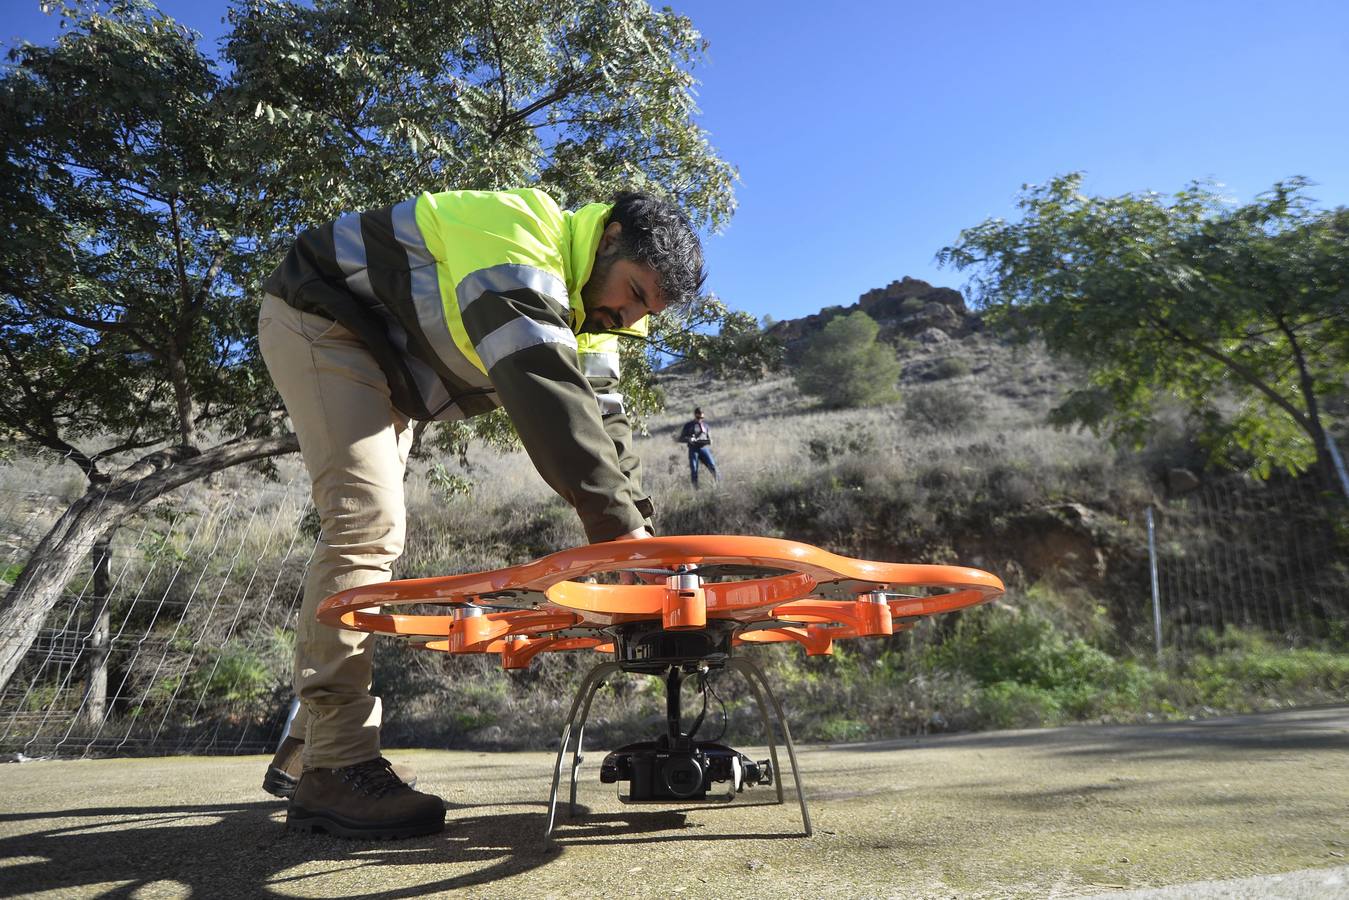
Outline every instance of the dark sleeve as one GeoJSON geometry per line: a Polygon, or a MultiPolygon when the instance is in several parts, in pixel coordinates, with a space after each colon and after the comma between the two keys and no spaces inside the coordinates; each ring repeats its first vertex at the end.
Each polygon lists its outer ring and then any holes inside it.
{"type": "Polygon", "coordinates": [[[604,428],[614,445],[620,469],[626,478],[637,508],[644,518],[645,527],[652,531],[653,506],[650,499],[641,489],[641,461],[634,449],[631,422],[627,415],[623,396],[619,391],[619,375],[615,353],[589,353],[582,351],[579,355],[581,369],[596,397],[604,428]]]}
{"type": "Polygon", "coordinates": [[[619,456],[632,454],[626,444],[621,452],[602,418],[596,396],[579,367],[575,337],[563,317],[564,309],[549,297],[522,288],[504,293],[484,292],[463,313],[464,326],[485,366],[503,407],[511,417],[528,455],[544,480],[577,511],[590,542],[610,540],[644,526],[645,518],[619,456]]]}

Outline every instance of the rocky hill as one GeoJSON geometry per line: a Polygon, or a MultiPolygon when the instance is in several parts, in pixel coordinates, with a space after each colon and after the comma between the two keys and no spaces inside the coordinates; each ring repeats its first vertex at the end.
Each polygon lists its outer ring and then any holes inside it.
{"type": "Polygon", "coordinates": [[[979,315],[970,311],[959,291],[944,287],[935,287],[924,281],[907,276],[884,287],[870,290],[860,296],[857,302],[849,306],[830,306],[815,314],[776,323],[768,331],[791,350],[822,329],[835,317],[858,311],[864,312],[881,325],[880,339],[894,343],[903,338],[934,346],[981,331],[984,324],[979,315]]]}

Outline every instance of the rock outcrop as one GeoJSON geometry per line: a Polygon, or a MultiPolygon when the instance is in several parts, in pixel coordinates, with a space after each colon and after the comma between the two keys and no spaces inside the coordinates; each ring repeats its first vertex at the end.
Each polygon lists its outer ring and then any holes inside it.
{"type": "Polygon", "coordinates": [[[880,339],[892,342],[902,339],[915,339],[927,344],[940,343],[944,338],[958,338],[981,329],[982,322],[978,315],[969,311],[960,292],[950,288],[935,287],[922,280],[905,277],[884,287],[867,291],[851,306],[832,306],[808,316],[776,323],[769,331],[790,348],[821,330],[835,317],[858,311],[865,312],[881,326],[880,339]]]}

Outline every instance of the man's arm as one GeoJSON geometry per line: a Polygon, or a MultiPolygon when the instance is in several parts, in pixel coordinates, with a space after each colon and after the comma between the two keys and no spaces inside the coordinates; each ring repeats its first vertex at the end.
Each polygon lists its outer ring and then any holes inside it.
{"type": "Polygon", "coordinates": [[[638,509],[644,516],[646,529],[651,531],[652,503],[641,488],[641,461],[634,449],[631,422],[626,411],[623,394],[619,391],[620,370],[619,338],[612,334],[583,334],[578,337],[578,360],[580,367],[596,397],[604,429],[613,442],[619,465],[627,479],[638,509]]]}
{"type": "MultiPolygon", "coordinates": [[[[511,417],[526,450],[543,479],[577,511],[590,542],[613,540],[645,529],[647,512],[641,511],[629,472],[637,472],[636,465],[626,471],[620,461],[620,448],[603,421],[596,395],[580,369],[575,337],[566,323],[566,309],[557,300],[523,288],[502,293],[488,292],[475,299],[462,313],[465,328],[491,379],[503,407],[511,417]]],[[[625,443],[622,454],[636,459],[625,443]]]]}

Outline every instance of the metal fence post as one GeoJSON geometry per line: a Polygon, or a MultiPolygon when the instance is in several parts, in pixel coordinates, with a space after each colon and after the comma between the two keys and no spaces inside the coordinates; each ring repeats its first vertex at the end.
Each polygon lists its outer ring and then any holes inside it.
{"type": "Polygon", "coordinates": [[[1153,508],[1150,504],[1146,509],[1146,514],[1151,591],[1154,623],[1154,632],[1156,655],[1160,662],[1162,654],[1162,629],[1159,590],[1158,569],[1155,542],[1155,532],[1153,508]]]}
{"type": "Polygon", "coordinates": [[[1345,464],[1332,434],[1328,428],[1325,432],[1328,448],[1345,497],[1349,499],[1349,475],[1346,471],[1345,464]]]}
{"type": "Polygon", "coordinates": [[[290,729],[294,719],[299,711],[300,702],[297,697],[292,700],[290,705],[286,721],[281,731],[277,747],[278,753],[281,745],[290,737],[290,729]]]}

